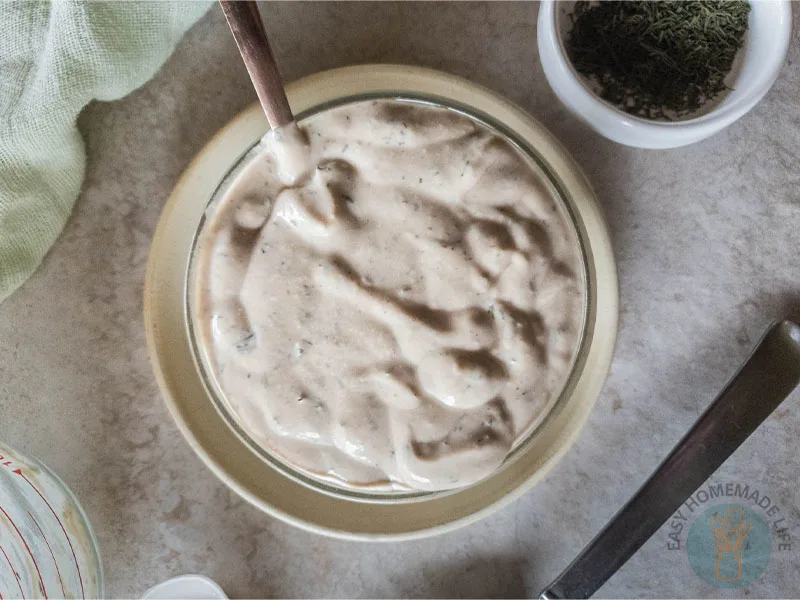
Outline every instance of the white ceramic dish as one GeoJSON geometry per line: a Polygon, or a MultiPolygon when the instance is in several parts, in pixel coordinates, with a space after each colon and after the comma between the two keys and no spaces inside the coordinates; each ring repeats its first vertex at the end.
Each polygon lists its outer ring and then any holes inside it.
{"type": "Polygon", "coordinates": [[[148,589],[142,597],[142,600],[183,600],[187,599],[198,600],[227,600],[227,596],[218,584],[205,576],[192,574],[188,574],[169,579],[148,589]]]}
{"type": "Polygon", "coordinates": [[[538,20],[538,43],[540,59],[546,76],[553,91],[568,108],[596,131],[609,139],[629,146],[653,149],[673,148],[697,142],[717,133],[747,113],[765,96],[777,78],[786,56],[791,36],[792,8],[789,0],[758,0],[751,2],[751,11],[746,42],[737,59],[738,67],[730,80],[725,82],[734,89],[718,104],[705,114],[689,119],[673,122],[659,122],[633,116],[614,107],[594,94],[570,63],[564,47],[564,37],[568,31],[574,2],[561,2],[554,0],[542,0],[538,20]]]}
{"type": "Polygon", "coordinates": [[[583,247],[588,295],[584,341],[568,389],[528,443],[501,469],[480,483],[458,491],[397,499],[338,496],[291,476],[266,460],[236,432],[207,392],[194,359],[186,316],[187,264],[194,235],[211,195],[234,163],[267,131],[266,120],[257,105],[240,114],[208,144],[186,171],[166,205],[153,240],[145,286],[145,321],[150,357],[166,403],[184,435],[208,466],[235,491],[268,513],[310,531],[353,539],[371,540],[410,539],[450,530],[475,520],[512,501],[542,478],[572,443],[591,410],[605,378],[611,360],[618,319],[618,297],[615,268],[607,231],[594,195],[575,164],[543,127],[514,105],[488,91],[459,78],[424,69],[387,65],[366,65],[319,73],[289,85],[287,91],[294,114],[342,99],[367,95],[426,97],[462,107],[464,111],[481,115],[512,135],[533,155],[571,213],[583,247]]]}

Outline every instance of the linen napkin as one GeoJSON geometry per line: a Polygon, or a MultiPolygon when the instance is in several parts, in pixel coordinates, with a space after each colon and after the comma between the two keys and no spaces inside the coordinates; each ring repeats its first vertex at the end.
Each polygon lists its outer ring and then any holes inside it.
{"type": "Polygon", "coordinates": [[[41,2],[20,1],[0,4],[0,303],[32,274],[63,228],[80,190],[85,168],[84,144],[76,127],[77,116],[84,106],[94,99],[108,101],[121,98],[150,79],[171,53],[181,36],[210,7],[210,2],[93,2],[69,1],[41,2]]]}

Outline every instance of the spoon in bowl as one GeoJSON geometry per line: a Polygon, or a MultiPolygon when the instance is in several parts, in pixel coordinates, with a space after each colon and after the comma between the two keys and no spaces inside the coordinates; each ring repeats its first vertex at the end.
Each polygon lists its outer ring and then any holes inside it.
{"type": "Polygon", "coordinates": [[[292,123],[294,119],[284,88],[282,79],[275,60],[255,1],[219,0],[222,9],[271,128],[275,130],[292,123]]]}
{"type": "Polygon", "coordinates": [[[313,171],[314,166],[308,142],[304,132],[297,127],[284,88],[283,82],[267,37],[256,2],[246,1],[219,0],[222,9],[237,45],[271,129],[268,135],[274,150],[278,173],[282,181],[288,186],[294,185],[313,171]]]}

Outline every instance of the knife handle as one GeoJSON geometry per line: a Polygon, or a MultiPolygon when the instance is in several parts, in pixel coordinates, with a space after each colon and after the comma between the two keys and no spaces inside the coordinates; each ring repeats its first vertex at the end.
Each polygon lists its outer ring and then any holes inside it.
{"type": "Polygon", "coordinates": [[[541,599],[587,598],[603,585],[724,462],[800,383],[800,327],[789,321],[781,321],[772,325],[738,372],[641,488],[579,555],[540,595],[541,599]]]}

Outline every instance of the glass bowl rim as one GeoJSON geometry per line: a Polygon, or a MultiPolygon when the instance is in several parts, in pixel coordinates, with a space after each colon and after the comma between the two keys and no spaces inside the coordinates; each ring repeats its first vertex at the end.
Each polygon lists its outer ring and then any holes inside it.
{"type": "MultiPolygon", "coordinates": [[[[580,336],[569,368],[559,391],[550,398],[543,414],[534,419],[517,438],[512,448],[501,464],[490,476],[505,468],[524,454],[524,449],[567,402],[582,372],[591,344],[591,338],[588,334],[590,310],[595,301],[588,247],[588,235],[570,193],[539,151],[509,127],[485,112],[447,97],[421,92],[383,90],[345,95],[313,105],[295,115],[297,122],[322,112],[349,104],[374,100],[391,100],[421,104],[454,111],[490,130],[516,149],[538,172],[575,236],[578,243],[584,295],[580,336]]],[[[229,407],[214,375],[207,366],[206,354],[199,343],[194,322],[195,282],[194,271],[199,241],[216,201],[223,198],[227,189],[258,154],[261,142],[259,138],[235,159],[217,184],[206,202],[193,234],[187,262],[183,298],[183,316],[194,366],[205,390],[222,419],[241,441],[264,462],[285,476],[315,491],[341,499],[359,502],[399,503],[429,500],[460,492],[479,483],[457,488],[431,491],[421,490],[370,490],[368,486],[350,486],[305,471],[254,439],[229,407]]]]}
{"type": "Polygon", "coordinates": [[[97,586],[99,591],[98,598],[105,598],[105,575],[103,561],[97,536],[85,510],[77,496],[58,474],[36,456],[18,451],[16,447],[12,447],[0,441],[0,454],[6,454],[22,465],[28,464],[40,469],[42,473],[46,475],[74,506],[80,523],[87,531],[92,558],[96,561],[97,586]]]}

